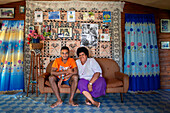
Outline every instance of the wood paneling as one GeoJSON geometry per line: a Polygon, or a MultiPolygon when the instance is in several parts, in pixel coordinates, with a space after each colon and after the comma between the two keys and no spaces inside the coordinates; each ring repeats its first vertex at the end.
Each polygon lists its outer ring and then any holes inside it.
{"type": "MultiPolygon", "coordinates": [[[[160,33],[160,19],[170,19],[170,10],[163,10],[146,6],[136,4],[128,2],[127,1],[124,8],[124,12],[121,13],[121,18],[122,24],[121,22],[122,36],[122,48],[123,58],[124,56],[124,49],[125,37],[124,33],[125,21],[125,13],[140,14],[154,14],[155,16],[155,20],[156,28],[158,43],[159,50],[160,68],[161,72],[160,73],[160,80],[161,88],[166,89],[170,89],[170,59],[170,50],[161,50],[160,47],[160,41],[170,41],[170,33],[160,33]]],[[[25,2],[15,2],[17,3],[12,3],[4,5],[0,5],[0,7],[14,7],[15,9],[15,18],[13,19],[7,19],[10,20],[24,20],[25,18],[25,14],[20,14],[19,11],[19,5],[25,5],[25,2]]],[[[111,1],[119,1],[117,0],[108,0],[111,1]]],[[[56,0],[51,0],[54,1],[56,0]]],[[[99,0],[102,1],[104,0],[99,0]]]]}
{"type": "MultiPolygon", "coordinates": [[[[123,44],[121,45],[124,45],[125,39],[124,33],[125,21],[125,13],[140,14],[154,14],[155,18],[156,29],[158,42],[159,52],[160,68],[160,84],[162,89],[170,89],[170,50],[161,50],[160,47],[160,41],[170,41],[170,33],[160,33],[160,19],[170,19],[170,10],[163,10],[155,8],[145,6],[132,3],[126,2],[124,9],[124,12],[122,14],[122,26],[121,24],[122,30],[122,36],[123,44]]],[[[122,46],[123,47],[122,51],[124,54],[124,47],[122,46]]]]}
{"type": "Polygon", "coordinates": [[[3,5],[0,5],[1,8],[14,8],[15,10],[15,14],[14,12],[15,18],[0,18],[0,20],[25,20],[25,14],[20,14],[19,11],[19,6],[22,5],[20,6],[25,6],[25,1],[20,1],[22,2],[16,2],[3,5]]]}

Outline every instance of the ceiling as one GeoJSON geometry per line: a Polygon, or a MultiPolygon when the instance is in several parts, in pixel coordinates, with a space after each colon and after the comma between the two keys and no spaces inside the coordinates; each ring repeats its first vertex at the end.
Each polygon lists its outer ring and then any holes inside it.
{"type": "MultiPolygon", "coordinates": [[[[147,6],[149,6],[157,8],[170,10],[170,0],[120,0],[121,1],[125,1],[139,4],[147,6]]],[[[25,0],[0,0],[0,5],[9,3],[14,2],[23,1],[25,0]]],[[[71,0],[74,1],[80,1],[78,0],[71,0]]],[[[33,0],[31,1],[35,1],[37,0],[33,0]]],[[[58,1],[60,0],[55,0],[58,1]]],[[[96,1],[98,0],[93,0],[96,1]]],[[[106,1],[107,1],[107,0],[103,0],[106,1]]],[[[118,0],[114,0],[117,1],[118,1],[118,0]]],[[[108,0],[109,1],[111,0],[108,0]]]]}

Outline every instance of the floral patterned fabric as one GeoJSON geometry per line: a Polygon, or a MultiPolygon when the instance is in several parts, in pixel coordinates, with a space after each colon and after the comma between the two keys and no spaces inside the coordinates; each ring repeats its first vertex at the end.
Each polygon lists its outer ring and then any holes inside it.
{"type": "Polygon", "coordinates": [[[160,86],[160,81],[159,76],[160,72],[159,67],[159,63],[158,50],[156,32],[155,24],[154,15],[150,14],[125,14],[125,45],[124,64],[124,73],[128,74],[129,78],[129,90],[134,91],[144,91],[155,90],[159,88],[160,86]]]}
{"type": "Polygon", "coordinates": [[[0,91],[17,90],[25,89],[24,88],[24,79],[23,62],[23,49],[24,41],[23,43],[24,35],[24,21],[22,20],[18,21],[12,20],[4,20],[2,26],[2,28],[0,32],[0,91]]]}

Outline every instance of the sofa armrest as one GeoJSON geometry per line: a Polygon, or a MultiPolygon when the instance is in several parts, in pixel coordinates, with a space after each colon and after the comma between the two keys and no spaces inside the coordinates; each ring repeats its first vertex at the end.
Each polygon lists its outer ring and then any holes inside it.
{"type": "Polygon", "coordinates": [[[44,73],[42,74],[38,77],[42,77],[46,79],[50,76],[50,73],[44,73]]]}
{"type": "Polygon", "coordinates": [[[50,73],[44,73],[38,77],[38,84],[40,92],[43,94],[44,92],[45,79],[49,77],[50,75],[50,73]]]}
{"type": "Polygon", "coordinates": [[[123,85],[124,93],[127,93],[129,86],[129,79],[128,75],[121,72],[115,72],[115,78],[119,80],[123,81],[123,85]]]}

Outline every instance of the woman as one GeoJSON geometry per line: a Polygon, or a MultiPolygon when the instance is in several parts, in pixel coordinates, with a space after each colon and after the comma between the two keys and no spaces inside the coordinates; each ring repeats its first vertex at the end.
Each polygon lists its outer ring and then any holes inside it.
{"type": "Polygon", "coordinates": [[[93,58],[87,58],[89,57],[89,53],[86,47],[81,47],[77,49],[77,55],[79,58],[80,59],[76,60],[76,65],[77,63],[79,77],[80,79],[78,83],[78,88],[82,94],[86,97],[86,101],[85,101],[87,105],[91,105],[91,103],[97,107],[100,107],[100,102],[94,101],[93,97],[95,98],[100,96],[105,95],[106,85],[105,79],[102,76],[102,71],[99,65],[95,59],[93,58]],[[90,90],[91,88],[92,90],[92,91],[90,90]]]}

